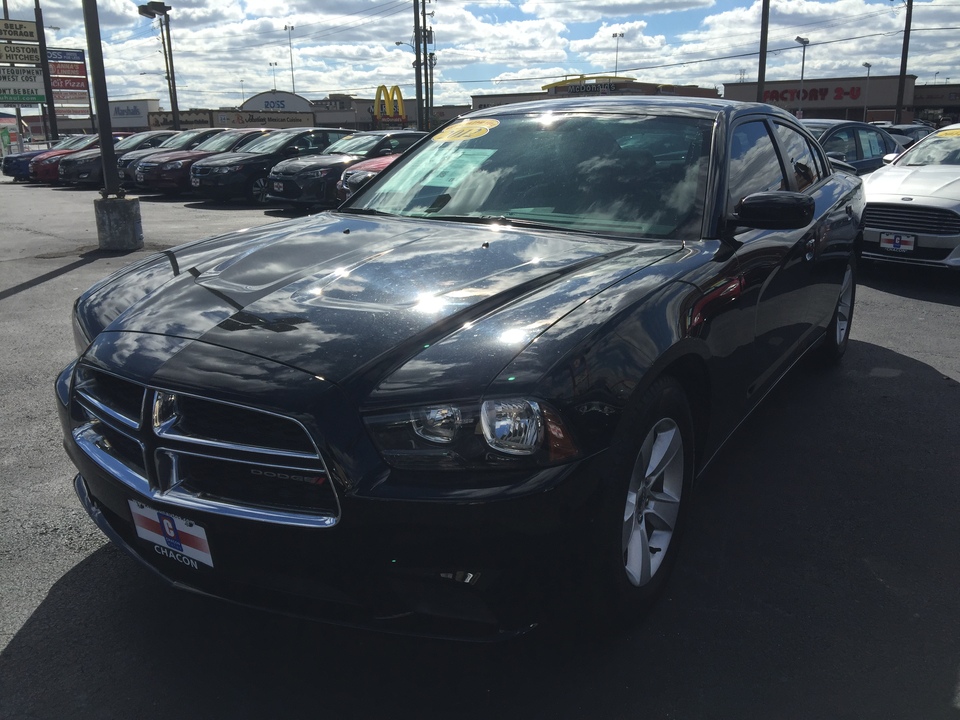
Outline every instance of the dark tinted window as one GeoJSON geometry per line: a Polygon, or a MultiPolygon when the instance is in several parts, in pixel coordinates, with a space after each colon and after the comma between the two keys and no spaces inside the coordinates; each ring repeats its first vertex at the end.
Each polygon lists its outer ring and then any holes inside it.
{"type": "Polygon", "coordinates": [[[821,138],[821,144],[824,150],[829,153],[832,152],[841,154],[844,160],[849,161],[858,159],[856,141],[853,128],[841,128],[825,139],[821,138]]]}
{"type": "Polygon", "coordinates": [[[818,166],[815,156],[805,137],[793,129],[781,124],[776,124],[776,130],[786,156],[784,160],[788,169],[792,169],[798,190],[802,191],[808,187],[818,182],[821,178],[821,170],[818,166]]]}
{"type": "Polygon", "coordinates": [[[737,205],[743,197],[757,192],[781,190],[787,187],[775,146],[765,123],[761,121],[743,123],[734,129],[731,140],[729,193],[728,209],[734,213],[737,205]]]}

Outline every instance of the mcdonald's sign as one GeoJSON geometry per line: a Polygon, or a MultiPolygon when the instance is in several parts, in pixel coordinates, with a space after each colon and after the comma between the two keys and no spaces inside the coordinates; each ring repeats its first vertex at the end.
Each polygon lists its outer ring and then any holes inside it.
{"type": "Polygon", "coordinates": [[[377,121],[385,118],[404,121],[406,120],[402,95],[399,86],[393,86],[389,89],[384,85],[380,85],[377,89],[374,104],[374,116],[377,121]]]}

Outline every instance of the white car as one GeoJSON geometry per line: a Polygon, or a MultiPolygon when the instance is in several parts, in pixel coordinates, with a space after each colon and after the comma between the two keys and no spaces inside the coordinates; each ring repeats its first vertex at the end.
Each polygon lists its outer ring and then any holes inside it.
{"type": "Polygon", "coordinates": [[[954,124],[935,131],[901,154],[884,156],[885,166],[863,179],[867,203],[864,221],[862,256],[867,259],[960,269],[960,124],[954,124]]]}

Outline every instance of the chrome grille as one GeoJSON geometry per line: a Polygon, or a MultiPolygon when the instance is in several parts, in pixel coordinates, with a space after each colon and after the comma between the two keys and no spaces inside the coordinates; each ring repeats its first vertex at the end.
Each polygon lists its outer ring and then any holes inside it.
{"type": "Polygon", "coordinates": [[[74,402],[79,414],[79,424],[72,433],[79,447],[103,469],[139,493],[163,502],[220,514],[301,526],[332,526],[339,517],[339,501],[322,458],[307,430],[296,420],[262,410],[142,385],[93,367],[79,365],[74,380],[74,402]]]}
{"type": "Polygon", "coordinates": [[[213,168],[209,167],[199,166],[194,165],[191,169],[191,175],[196,176],[203,176],[211,174],[213,172],[213,168]]]}
{"type": "Polygon", "coordinates": [[[949,210],[908,204],[890,204],[868,203],[864,214],[865,226],[877,230],[903,232],[915,234],[940,235],[950,236],[960,234],[960,215],[949,210]]]}
{"type": "Polygon", "coordinates": [[[152,170],[160,165],[158,162],[153,162],[141,161],[138,165],[138,171],[145,171],[152,170]]]}

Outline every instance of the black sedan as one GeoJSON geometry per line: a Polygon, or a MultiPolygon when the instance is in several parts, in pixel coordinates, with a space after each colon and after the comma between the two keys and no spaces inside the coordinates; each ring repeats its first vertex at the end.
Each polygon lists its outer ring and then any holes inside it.
{"type": "Polygon", "coordinates": [[[290,128],[275,131],[245,146],[242,152],[222,153],[196,161],[190,169],[191,190],[202,196],[221,200],[240,197],[257,204],[267,204],[269,190],[267,177],[271,168],[282,160],[318,154],[338,139],[350,134],[350,130],[325,128],[290,128]]]}
{"type": "MultiPolygon", "coordinates": [[[[83,185],[100,186],[103,182],[103,172],[100,147],[75,153],[66,157],[60,162],[58,172],[59,183],[69,185],[83,185]]],[[[156,148],[169,138],[178,134],[175,130],[159,130],[135,133],[119,141],[114,148],[117,156],[136,150],[156,148]]]]}
{"type": "Polygon", "coordinates": [[[829,156],[845,162],[856,168],[859,175],[865,175],[881,167],[885,155],[902,152],[907,139],[902,144],[885,129],[864,122],[829,119],[805,119],[801,122],[817,137],[821,145],[829,156]]]}
{"type": "Polygon", "coordinates": [[[425,133],[412,130],[385,130],[356,133],[343,138],[326,149],[320,155],[304,158],[295,158],[278,163],[271,171],[268,180],[269,199],[290,203],[327,208],[338,206],[340,201],[337,194],[337,182],[346,168],[365,159],[402,153],[420,139],[425,133]]]}
{"type": "Polygon", "coordinates": [[[80,471],[73,482],[82,504],[105,533],[147,568],[179,587],[275,610],[391,631],[489,639],[527,630],[557,607],[591,609],[590,617],[634,619],[667,580],[697,481],[730,434],[802,356],[836,363],[847,347],[855,299],[856,254],[864,202],[860,178],[834,171],[815,139],[790,114],[763,104],[636,96],[522,103],[475,112],[437,130],[335,211],[180,246],[120,271],[86,291],[75,304],[74,327],[79,358],[61,372],[54,385],[67,453],[80,471]],[[662,154],[635,140],[647,134],[679,137],[662,154]]]}
{"type": "Polygon", "coordinates": [[[128,151],[117,156],[118,173],[121,184],[126,187],[132,187],[135,183],[136,166],[138,162],[154,154],[182,150],[192,150],[208,139],[221,133],[227,128],[196,128],[176,133],[170,136],[158,146],[128,151]]]}

